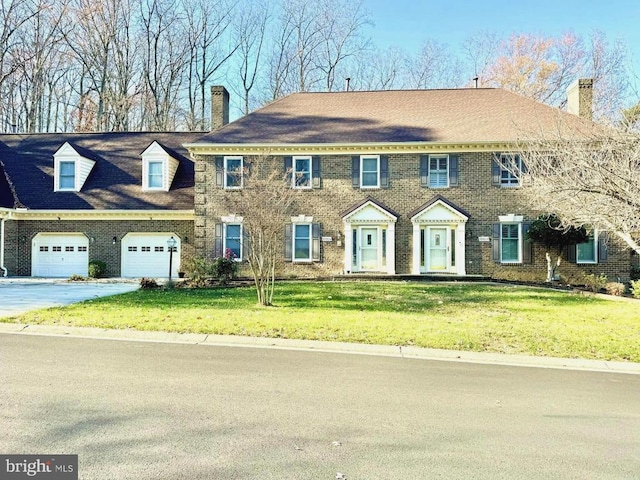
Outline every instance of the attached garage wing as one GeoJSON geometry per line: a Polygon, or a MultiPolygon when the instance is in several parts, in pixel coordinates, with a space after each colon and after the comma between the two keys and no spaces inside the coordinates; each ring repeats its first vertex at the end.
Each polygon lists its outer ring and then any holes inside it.
{"type": "Polygon", "coordinates": [[[88,276],[89,246],[89,239],[82,233],[38,233],[32,241],[32,276],[39,277],[69,277],[74,274],[88,276]]]}
{"type": "Polygon", "coordinates": [[[180,264],[181,241],[179,236],[170,232],[163,233],[158,232],[154,233],[129,233],[123,237],[121,244],[121,276],[130,278],[149,277],[153,278],[168,277],[170,258],[172,263],[171,274],[173,278],[177,277],[180,264]],[[171,256],[167,241],[172,237],[177,241],[171,256]]]}

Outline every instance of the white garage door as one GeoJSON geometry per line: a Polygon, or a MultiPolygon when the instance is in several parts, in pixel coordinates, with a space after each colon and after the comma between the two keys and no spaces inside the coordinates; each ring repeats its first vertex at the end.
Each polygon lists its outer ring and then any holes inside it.
{"type": "Polygon", "coordinates": [[[32,241],[32,276],[41,277],[69,277],[74,274],[88,276],[89,240],[83,233],[38,233],[32,241]]]}
{"type": "Polygon", "coordinates": [[[176,278],[180,263],[180,252],[181,248],[180,239],[175,233],[169,232],[165,233],[129,233],[122,239],[121,268],[121,276],[134,278],[145,277],[168,277],[170,256],[169,249],[167,242],[172,237],[177,241],[172,256],[172,278],[176,278]]]}

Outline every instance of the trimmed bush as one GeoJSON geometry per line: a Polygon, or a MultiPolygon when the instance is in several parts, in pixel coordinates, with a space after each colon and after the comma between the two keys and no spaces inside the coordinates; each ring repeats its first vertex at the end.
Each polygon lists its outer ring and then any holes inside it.
{"type": "Polygon", "coordinates": [[[151,278],[147,278],[143,277],[140,281],[140,288],[143,289],[155,289],[159,288],[159,284],[155,280],[151,278]]]}
{"type": "Polygon", "coordinates": [[[585,287],[595,293],[599,292],[604,289],[608,281],[607,277],[603,274],[597,276],[594,274],[586,274],[583,276],[583,280],[585,287]]]}
{"type": "Polygon", "coordinates": [[[106,272],[107,267],[105,262],[97,260],[89,262],[88,271],[88,276],[91,278],[100,278],[104,276],[106,272]]]}
{"type": "Polygon", "coordinates": [[[630,283],[630,289],[632,294],[634,298],[636,298],[640,299],[640,280],[632,280],[630,283]]]}
{"type": "Polygon", "coordinates": [[[608,294],[616,296],[620,296],[624,294],[625,290],[625,286],[623,283],[615,282],[608,282],[604,287],[608,294]]]}

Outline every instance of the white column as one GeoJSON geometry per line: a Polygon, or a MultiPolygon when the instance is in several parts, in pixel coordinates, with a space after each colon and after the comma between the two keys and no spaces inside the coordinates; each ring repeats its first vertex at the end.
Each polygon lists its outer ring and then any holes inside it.
{"type": "Polygon", "coordinates": [[[390,275],[395,275],[395,223],[389,223],[387,230],[387,273],[390,275]]]}
{"type": "Polygon", "coordinates": [[[462,222],[458,224],[456,231],[456,273],[459,275],[466,275],[466,247],[465,224],[466,223],[462,222]]]}
{"type": "Polygon", "coordinates": [[[419,223],[413,223],[413,236],[412,243],[413,247],[412,260],[412,275],[420,275],[420,264],[421,260],[420,256],[421,248],[420,242],[421,237],[420,232],[420,227],[421,227],[419,223]]]}
{"type": "Polygon", "coordinates": [[[353,271],[352,261],[353,241],[353,234],[351,224],[347,222],[344,222],[344,273],[352,273],[353,271]]]}

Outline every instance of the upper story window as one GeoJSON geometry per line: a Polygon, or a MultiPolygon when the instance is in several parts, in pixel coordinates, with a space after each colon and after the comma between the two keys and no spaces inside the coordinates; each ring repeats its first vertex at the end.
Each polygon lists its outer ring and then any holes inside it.
{"type": "Polygon", "coordinates": [[[75,161],[59,161],[58,190],[75,190],[75,180],[76,176],[75,172],[76,168],[75,165],[76,165],[75,161]]]}
{"type": "Polygon", "coordinates": [[[380,170],[379,166],[380,160],[380,156],[361,156],[361,179],[360,184],[361,188],[379,188],[380,184],[380,170]]]}
{"type": "Polygon", "coordinates": [[[142,189],[148,191],[169,191],[174,178],[179,166],[179,161],[168,153],[159,143],[155,141],[141,154],[142,160],[142,189]]]}
{"type": "Polygon", "coordinates": [[[224,187],[228,189],[239,189],[243,187],[243,157],[224,157],[224,187]]]}
{"type": "Polygon", "coordinates": [[[96,161],[87,157],[93,154],[85,149],[66,142],[54,153],[54,191],[81,191],[96,161]]]}
{"type": "Polygon", "coordinates": [[[509,187],[518,187],[520,184],[519,174],[525,172],[525,167],[520,155],[509,153],[502,153],[494,156],[494,161],[492,170],[493,182],[494,186],[509,187]]]}
{"type": "Polygon", "coordinates": [[[429,188],[445,188],[449,187],[449,159],[448,155],[429,155],[429,188]]]}
{"type": "Polygon", "coordinates": [[[293,157],[293,170],[292,174],[293,186],[295,188],[312,188],[312,184],[311,180],[312,176],[312,157],[293,157]]]}

